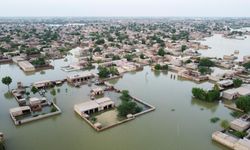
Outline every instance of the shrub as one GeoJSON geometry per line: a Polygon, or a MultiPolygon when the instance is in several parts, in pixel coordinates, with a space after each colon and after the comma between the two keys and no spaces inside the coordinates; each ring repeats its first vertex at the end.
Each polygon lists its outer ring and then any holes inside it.
{"type": "Polygon", "coordinates": [[[213,117],[215,118],[211,118],[210,121],[210,122],[215,123],[219,121],[221,119],[217,117],[213,117]]]}
{"type": "Polygon", "coordinates": [[[51,112],[56,112],[57,110],[58,109],[54,106],[51,108],[51,112]]]}

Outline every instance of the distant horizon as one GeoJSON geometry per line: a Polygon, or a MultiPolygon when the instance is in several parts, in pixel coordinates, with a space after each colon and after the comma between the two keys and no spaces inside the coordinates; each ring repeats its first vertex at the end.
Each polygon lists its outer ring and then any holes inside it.
{"type": "Polygon", "coordinates": [[[250,16],[1,16],[0,14],[0,18],[249,18],[250,20],[250,16]]]}
{"type": "Polygon", "coordinates": [[[62,17],[88,17],[86,16],[103,17],[107,16],[110,17],[140,17],[144,16],[155,17],[198,17],[211,18],[218,17],[241,18],[250,17],[250,10],[249,12],[250,0],[210,0],[208,1],[198,0],[135,0],[70,0],[9,0],[7,1],[2,1],[0,7],[0,17],[24,17],[22,16],[30,17],[55,17],[53,16],[62,17]]]}

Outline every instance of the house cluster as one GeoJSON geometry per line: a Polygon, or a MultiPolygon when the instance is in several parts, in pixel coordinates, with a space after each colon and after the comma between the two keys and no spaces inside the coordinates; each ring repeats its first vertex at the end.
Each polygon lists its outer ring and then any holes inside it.
{"type": "Polygon", "coordinates": [[[234,150],[249,150],[250,148],[250,118],[248,115],[244,115],[241,117],[236,119],[231,122],[230,123],[230,128],[227,132],[226,130],[222,131],[217,131],[212,134],[212,139],[217,142],[221,144],[234,150]],[[244,133],[244,136],[238,137],[236,133],[244,133]]]}
{"type": "MultiPolygon", "coordinates": [[[[39,93],[39,97],[34,96],[30,97],[27,93],[26,89],[30,87],[26,86],[23,86],[21,82],[17,82],[17,88],[11,91],[19,105],[19,107],[11,108],[9,111],[11,117],[15,125],[21,125],[21,124],[29,122],[47,117],[54,115],[60,114],[62,112],[61,111],[58,106],[57,106],[52,102],[48,101],[46,97],[42,96],[39,93]]],[[[42,82],[37,82],[32,84],[32,86],[39,88],[43,88],[48,87],[49,83],[53,83],[49,81],[44,81],[42,82]]]]}

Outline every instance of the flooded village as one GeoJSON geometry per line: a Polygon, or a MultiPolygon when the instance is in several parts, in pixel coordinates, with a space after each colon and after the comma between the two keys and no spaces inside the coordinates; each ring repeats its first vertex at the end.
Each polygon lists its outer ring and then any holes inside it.
{"type": "Polygon", "coordinates": [[[229,150],[250,150],[250,76],[249,72],[250,68],[250,19],[211,19],[139,18],[108,18],[104,19],[92,18],[59,18],[27,19],[1,18],[0,23],[0,77],[2,81],[0,88],[0,149],[34,149],[39,150],[51,148],[58,149],[101,149],[161,149],[165,148],[172,149],[208,149],[229,150]],[[126,148],[121,146],[125,140],[129,143],[126,148]],[[61,138],[61,143],[53,141],[57,138],[61,138]],[[139,142],[145,143],[142,147],[139,142]],[[98,141],[97,145],[92,141],[98,141]]]}

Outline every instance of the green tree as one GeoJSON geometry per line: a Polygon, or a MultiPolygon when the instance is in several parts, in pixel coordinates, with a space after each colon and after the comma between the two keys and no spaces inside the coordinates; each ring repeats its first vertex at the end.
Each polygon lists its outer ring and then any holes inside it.
{"type": "Polygon", "coordinates": [[[10,90],[9,87],[9,86],[12,82],[12,78],[9,76],[4,77],[2,79],[2,83],[8,86],[8,92],[10,90]]]}
{"type": "Polygon", "coordinates": [[[219,100],[220,98],[220,91],[218,85],[215,85],[212,90],[206,91],[200,88],[193,88],[192,91],[193,97],[200,100],[209,102],[213,102],[219,100]]]}
{"type": "Polygon", "coordinates": [[[127,61],[132,61],[134,56],[131,54],[127,54],[123,57],[127,59],[127,61]]]}
{"type": "Polygon", "coordinates": [[[157,53],[158,55],[163,57],[166,53],[163,48],[160,48],[157,53]]]}
{"type": "Polygon", "coordinates": [[[193,88],[192,91],[193,97],[200,100],[204,100],[205,102],[206,98],[206,94],[207,95],[206,91],[202,90],[204,89],[198,88],[193,88]]]}
{"type": "Polygon", "coordinates": [[[110,75],[109,69],[106,67],[100,67],[99,70],[98,74],[100,78],[108,78],[110,75]]]}
{"type": "Polygon", "coordinates": [[[145,55],[142,53],[141,55],[140,53],[140,58],[143,59],[145,59],[145,55]]]}
{"type": "Polygon", "coordinates": [[[32,86],[31,91],[34,95],[35,94],[39,91],[36,87],[32,86]]]}
{"type": "Polygon", "coordinates": [[[187,46],[186,45],[182,45],[181,47],[181,51],[184,52],[187,48],[187,46]]]}
{"type": "Polygon", "coordinates": [[[201,66],[199,66],[198,71],[202,74],[200,75],[205,75],[211,73],[211,69],[207,67],[201,66]]]}
{"type": "Polygon", "coordinates": [[[235,103],[237,107],[238,108],[242,110],[247,113],[248,112],[250,111],[250,97],[248,96],[242,96],[238,98],[235,103]]]}
{"type": "Polygon", "coordinates": [[[35,66],[39,66],[47,64],[46,63],[45,58],[44,57],[41,57],[37,58],[37,59],[32,61],[31,63],[35,66]]]}
{"type": "Polygon", "coordinates": [[[100,45],[104,44],[105,42],[105,40],[103,39],[98,39],[95,43],[95,44],[100,45]]]}
{"type": "Polygon", "coordinates": [[[168,70],[168,65],[166,64],[161,67],[163,71],[164,70],[168,70]]]}
{"type": "Polygon", "coordinates": [[[117,69],[118,68],[112,67],[110,67],[109,70],[110,74],[114,76],[115,75],[119,75],[119,73],[117,69]]]}
{"type": "Polygon", "coordinates": [[[250,62],[248,62],[242,65],[246,68],[245,69],[249,70],[250,68],[250,62]]]}
{"type": "Polygon", "coordinates": [[[142,111],[142,108],[138,106],[137,105],[135,102],[131,101],[122,101],[122,104],[117,107],[119,117],[120,116],[125,117],[129,114],[133,114],[138,113],[142,111]]]}
{"type": "Polygon", "coordinates": [[[102,51],[100,47],[96,47],[94,50],[94,52],[101,52],[102,51]]]}
{"type": "Polygon", "coordinates": [[[214,62],[207,58],[201,58],[199,62],[199,66],[208,67],[213,67],[215,65],[214,62]]]}
{"type": "Polygon", "coordinates": [[[236,88],[241,86],[243,83],[244,82],[240,79],[238,78],[233,80],[234,87],[236,87],[236,88]]]}
{"type": "Polygon", "coordinates": [[[120,56],[118,55],[113,55],[112,58],[112,60],[120,60],[120,56]]]}
{"type": "Polygon", "coordinates": [[[121,92],[122,94],[120,97],[121,100],[125,101],[129,101],[131,97],[130,98],[129,91],[128,90],[124,90],[121,92]]]}
{"type": "Polygon", "coordinates": [[[157,64],[154,66],[155,70],[161,70],[161,65],[159,64],[157,64]]]}

